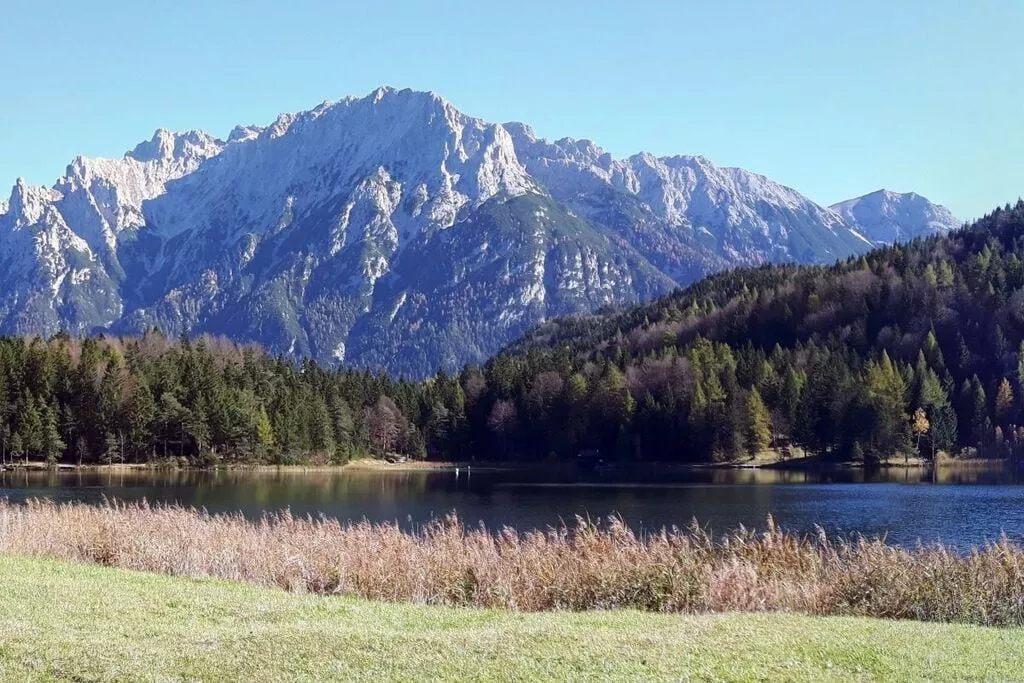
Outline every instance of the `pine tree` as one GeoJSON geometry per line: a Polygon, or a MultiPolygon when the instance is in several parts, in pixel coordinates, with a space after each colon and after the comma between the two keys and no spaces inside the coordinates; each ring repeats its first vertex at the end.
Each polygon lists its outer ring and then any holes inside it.
{"type": "Polygon", "coordinates": [[[52,407],[46,406],[41,415],[41,444],[41,453],[48,463],[52,465],[58,462],[66,446],[61,436],[55,412],[52,407]]]}
{"type": "Polygon", "coordinates": [[[571,375],[567,383],[566,394],[566,400],[568,408],[568,418],[565,425],[567,445],[570,452],[586,442],[590,435],[590,424],[591,420],[587,405],[589,397],[589,385],[585,376],[578,372],[571,375]]]}
{"type": "Polygon", "coordinates": [[[745,409],[744,437],[746,450],[750,455],[754,455],[768,448],[771,443],[772,430],[768,413],[760,394],[756,388],[751,388],[747,394],[745,409]]]}
{"type": "Polygon", "coordinates": [[[625,377],[615,364],[608,363],[603,375],[596,384],[589,406],[589,411],[593,417],[593,427],[597,433],[600,445],[609,452],[616,451],[620,432],[627,428],[635,407],[635,402],[626,384],[625,377]]]}
{"type": "Polygon", "coordinates": [[[112,432],[108,432],[103,443],[103,462],[107,464],[112,464],[121,460],[121,443],[116,434],[112,432]]]}
{"type": "Polygon", "coordinates": [[[137,378],[130,391],[125,412],[125,439],[130,453],[138,460],[149,458],[152,454],[154,446],[154,421],[157,411],[157,406],[148,383],[142,378],[137,378]]]}
{"type": "Polygon", "coordinates": [[[959,372],[965,374],[970,370],[973,359],[973,355],[967,345],[962,335],[957,332],[957,357],[959,372]]]}
{"type": "Polygon", "coordinates": [[[104,372],[99,389],[99,412],[101,423],[97,426],[101,431],[117,433],[124,429],[122,422],[125,381],[120,365],[109,364],[104,372]]]}
{"type": "Polygon", "coordinates": [[[778,413],[782,416],[785,430],[792,436],[795,428],[798,408],[800,404],[803,387],[803,382],[795,369],[791,366],[786,369],[781,395],[778,413]]]}
{"type": "Polygon", "coordinates": [[[929,424],[928,436],[931,443],[931,454],[934,459],[937,450],[947,450],[953,447],[957,438],[957,416],[950,403],[949,397],[943,384],[933,370],[922,360],[918,364],[915,374],[916,390],[915,403],[924,410],[929,424]]]}
{"type": "Polygon", "coordinates": [[[694,381],[694,390],[690,401],[688,415],[688,426],[690,434],[689,442],[693,445],[698,452],[709,452],[713,445],[708,435],[709,409],[709,403],[702,383],[699,379],[694,381]]]}
{"type": "Polygon", "coordinates": [[[26,463],[30,455],[37,455],[42,453],[44,445],[43,436],[43,425],[36,401],[31,394],[26,394],[24,401],[24,411],[22,417],[21,434],[23,441],[24,452],[26,463]]]}
{"type": "Polygon", "coordinates": [[[255,428],[255,440],[258,451],[258,455],[262,456],[274,450],[275,443],[274,436],[270,419],[264,406],[260,404],[256,417],[255,428]]]}
{"type": "Polygon", "coordinates": [[[178,456],[184,456],[184,431],[187,412],[173,393],[166,391],[160,397],[159,404],[157,410],[156,419],[160,427],[160,434],[162,445],[162,453],[165,458],[172,455],[170,448],[171,444],[178,444],[178,456]]]}
{"type": "Polygon", "coordinates": [[[335,448],[334,431],[330,414],[326,404],[322,399],[312,398],[310,408],[311,421],[309,430],[310,436],[310,446],[312,451],[333,457],[335,448]]]}
{"type": "Polygon", "coordinates": [[[970,422],[971,436],[975,445],[980,447],[984,445],[990,432],[986,394],[979,378],[975,373],[970,380],[970,399],[971,417],[970,422]]]}
{"type": "Polygon", "coordinates": [[[6,373],[2,364],[0,364],[0,432],[3,436],[3,441],[2,445],[5,456],[8,445],[8,441],[11,433],[11,425],[9,421],[10,401],[10,396],[8,390],[8,383],[6,377],[6,373]]]}
{"type": "Polygon", "coordinates": [[[1003,378],[998,387],[995,400],[995,415],[997,424],[1002,425],[1008,424],[1012,416],[1015,401],[1013,391],[1008,378],[1003,378]]]}
{"type": "Polygon", "coordinates": [[[943,355],[936,336],[934,328],[931,328],[926,336],[922,350],[926,361],[931,368],[940,376],[945,373],[947,369],[943,355]]]}
{"type": "MultiPolygon", "coordinates": [[[[329,408],[331,412],[331,424],[334,430],[334,440],[340,444],[350,445],[355,435],[355,423],[352,417],[352,410],[349,406],[348,402],[336,392],[331,393],[329,408]]],[[[462,396],[462,389],[460,386],[459,395],[462,396]]]]}
{"type": "Polygon", "coordinates": [[[801,393],[801,398],[797,410],[794,429],[796,440],[810,450],[823,455],[838,444],[840,416],[843,408],[840,399],[846,392],[837,364],[828,355],[820,355],[811,362],[807,372],[807,382],[801,393]]]}
{"type": "Polygon", "coordinates": [[[883,351],[881,359],[877,362],[870,361],[866,367],[866,385],[865,390],[867,406],[872,415],[872,431],[869,450],[874,457],[882,458],[896,452],[905,452],[909,445],[909,417],[906,412],[907,392],[906,381],[898,369],[892,362],[887,352],[883,351]]]}

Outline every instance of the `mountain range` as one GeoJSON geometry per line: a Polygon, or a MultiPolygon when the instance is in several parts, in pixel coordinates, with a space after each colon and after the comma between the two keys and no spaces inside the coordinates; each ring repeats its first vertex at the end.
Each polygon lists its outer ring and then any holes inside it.
{"type": "Polygon", "coordinates": [[[881,191],[825,208],[794,190],[743,169],[718,167],[701,156],[657,157],[644,153],[617,160],[589,140],[545,141],[522,123],[493,124],[465,115],[435,93],[382,88],[363,98],[349,98],[278,118],[268,126],[238,126],[223,140],[199,131],[177,133],[161,130],[117,160],[76,158],[51,188],[16,183],[8,201],[0,203],[0,334],[138,333],[155,326],[172,335],[212,333],[262,344],[271,352],[419,376],[484,359],[544,319],[646,300],[722,269],[768,262],[828,263],[886,243],[946,231],[959,225],[948,211],[917,195],[881,191]]]}

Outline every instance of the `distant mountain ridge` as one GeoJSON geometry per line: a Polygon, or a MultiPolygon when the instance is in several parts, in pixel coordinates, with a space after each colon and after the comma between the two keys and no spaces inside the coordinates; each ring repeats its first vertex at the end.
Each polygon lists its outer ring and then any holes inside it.
{"type": "Polygon", "coordinates": [[[721,269],[770,261],[827,262],[866,250],[881,241],[945,230],[954,223],[946,210],[917,196],[888,193],[881,203],[867,197],[826,208],[760,175],[687,156],[659,158],[643,153],[618,161],[589,141],[539,139],[524,123],[493,124],[465,115],[435,93],[382,88],[361,99],[349,98],[296,114],[283,114],[267,127],[239,126],[223,141],[197,130],[174,134],[163,129],[118,160],[76,158],[51,189],[18,183],[0,210],[0,334],[139,332],[155,325],[172,335],[214,333],[264,344],[270,351],[420,376],[484,359],[543,319],[647,299],[721,269]]]}
{"type": "Polygon", "coordinates": [[[916,193],[895,193],[883,189],[863,196],[833,205],[829,208],[837,213],[849,224],[856,226],[859,232],[878,245],[909,241],[915,238],[952,231],[962,225],[946,207],[934,204],[916,193]]]}

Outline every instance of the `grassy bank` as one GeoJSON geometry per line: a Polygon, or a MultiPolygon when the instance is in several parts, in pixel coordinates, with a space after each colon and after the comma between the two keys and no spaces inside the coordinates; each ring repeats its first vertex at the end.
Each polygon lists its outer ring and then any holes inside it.
{"type": "Polygon", "coordinates": [[[535,611],[634,608],[659,612],[799,612],[818,615],[861,616],[1013,626],[1024,624],[1024,550],[1004,541],[965,555],[940,547],[904,549],[879,541],[797,537],[772,528],[763,533],[741,532],[715,540],[696,528],[639,536],[618,522],[599,527],[581,522],[574,528],[528,533],[467,529],[453,519],[410,534],[395,525],[341,524],[331,519],[299,519],[287,514],[268,516],[260,522],[175,507],[33,503],[22,505],[0,502],[0,552],[40,556],[184,576],[233,579],[300,592],[351,595],[387,601],[535,611]]]}
{"type": "Polygon", "coordinates": [[[0,602],[0,677],[4,680],[388,680],[599,680],[608,679],[767,680],[923,680],[1016,679],[1024,668],[1024,633],[1020,630],[847,618],[820,618],[795,615],[663,615],[630,611],[571,613],[527,613],[379,603],[350,598],[299,595],[242,583],[182,578],[0,555],[5,597],[0,602]]]}

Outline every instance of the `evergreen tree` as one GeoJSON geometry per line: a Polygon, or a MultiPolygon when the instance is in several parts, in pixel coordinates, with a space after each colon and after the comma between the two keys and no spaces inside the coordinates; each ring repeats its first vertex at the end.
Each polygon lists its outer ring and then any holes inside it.
{"type": "Polygon", "coordinates": [[[335,447],[334,430],[330,414],[326,404],[323,399],[310,399],[310,414],[311,420],[309,432],[311,441],[309,446],[314,453],[321,453],[333,458],[335,447]]]}
{"type": "Polygon", "coordinates": [[[996,422],[1001,425],[1007,425],[1012,417],[1015,402],[1012,388],[1008,379],[1003,378],[998,387],[995,399],[995,406],[994,406],[996,422]]]}
{"type": "Polygon", "coordinates": [[[103,453],[103,462],[107,464],[117,463],[121,461],[121,442],[117,435],[112,432],[108,432],[104,440],[103,453]]]}
{"type": "Polygon", "coordinates": [[[768,448],[771,443],[771,437],[772,431],[768,412],[759,392],[756,387],[749,390],[746,400],[746,416],[744,433],[746,450],[750,455],[754,455],[768,448]]]}
{"type": "Polygon", "coordinates": [[[157,411],[157,407],[148,383],[144,378],[136,378],[130,390],[124,415],[125,419],[124,438],[127,445],[127,450],[139,461],[147,459],[152,455],[155,441],[154,436],[155,427],[154,422],[157,411]]]}
{"type": "Polygon", "coordinates": [[[274,436],[271,423],[265,407],[261,404],[258,409],[255,427],[255,438],[259,456],[261,457],[268,453],[273,451],[275,444],[274,436]]]}
{"type": "MultiPolygon", "coordinates": [[[[602,448],[609,452],[618,450],[619,434],[627,428],[635,407],[635,401],[629,391],[623,373],[613,364],[609,363],[606,367],[603,375],[596,385],[588,410],[593,417],[593,425],[598,431],[599,442],[602,448]]],[[[620,457],[626,453],[619,452],[620,457]]]]}
{"type": "Polygon", "coordinates": [[[870,436],[868,454],[876,458],[884,458],[898,452],[905,452],[909,446],[909,417],[906,412],[907,394],[906,381],[891,360],[887,352],[883,351],[881,359],[877,362],[869,361],[866,367],[866,403],[872,419],[872,432],[870,436]]]}
{"type": "Polygon", "coordinates": [[[23,400],[24,409],[20,431],[23,443],[26,462],[30,455],[35,456],[41,454],[44,448],[43,422],[36,401],[31,394],[26,394],[23,400]]]}
{"type": "MultiPolygon", "coordinates": [[[[797,413],[801,400],[803,382],[795,369],[791,366],[786,369],[777,415],[781,417],[782,427],[789,435],[793,436],[797,417],[797,413]]],[[[776,419],[776,428],[780,427],[776,419]]]]}
{"type": "Polygon", "coordinates": [[[40,419],[40,453],[50,465],[58,462],[66,446],[61,436],[54,408],[50,406],[44,406],[40,419]]]}
{"type": "Polygon", "coordinates": [[[980,446],[987,442],[990,431],[990,422],[987,412],[987,401],[986,394],[979,378],[976,374],[971,377],[969,386],[970,426],[973,443],[980,446]]]}

